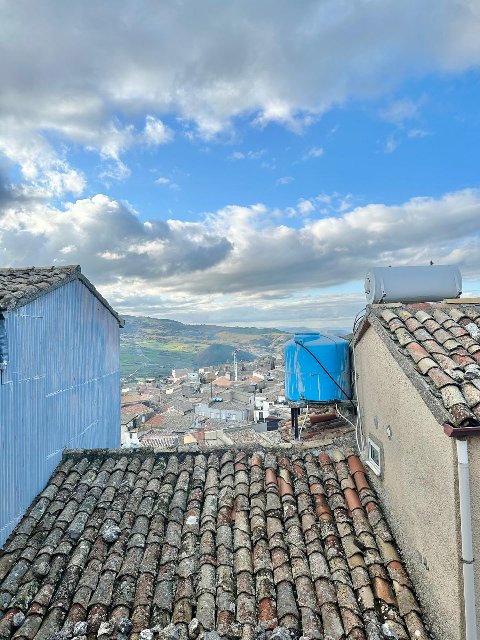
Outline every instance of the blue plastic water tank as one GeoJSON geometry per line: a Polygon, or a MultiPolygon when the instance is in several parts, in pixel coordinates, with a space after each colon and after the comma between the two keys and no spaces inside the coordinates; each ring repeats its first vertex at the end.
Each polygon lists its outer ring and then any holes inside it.
{"type": "Polygon", "coordinates": [[[310,401],[322,402],[345,401],[350,394],[350,358],[349,345],[347,341],[334,335],[315,333],[303,333],[297,334],[285,344],[284,350],[285,360],[285,394],[288,401],[295,402],[310,401]],[[309,351],[318,359],[333,379],[328,376],[309,351]]]}

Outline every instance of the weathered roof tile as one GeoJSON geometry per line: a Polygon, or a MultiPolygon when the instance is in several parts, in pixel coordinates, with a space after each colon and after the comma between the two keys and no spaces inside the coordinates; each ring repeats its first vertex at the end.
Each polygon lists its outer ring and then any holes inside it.
{"type": "MultiPolygon", "coordinates": [[[[385,604],[385,619],[376,618],[375,624],[390,620],[392,624],[424,632],[412,588],[358,457],[338,450],[329,455],[260,453],[217,456],[148,456],[136,453],[117,459],[104,454],[91,455],[75,467],[67,457],[33,509],[13,534],[0,561],[0,594],[3,598],[2,637],[46,637],[61,631],[71,635],[74,623],[87,621],[90,634],[105,633],[122,619],[130,619],[133,636],[152,626],[175,623],[180,638],[188,639],[188,625],[195,616],[206,631],[215,630],[223,636],[254,639],[255,624],[260,623],[268,630],[282,624],[296,634],[318,639],[324,637],[358,639],[368,637],[369,612],[375,615],[374,597],[385,604]],[[24,611],[25,619],[18,628],[11,623],[15,611],[24,611]],[[121,529],[111,538],[104,533],[119,522],[121,529]],[[48,512],[55,500],[57,517],[52,520],[48,512]],[[47,570],[34,572],[43,563],[47,570]]],[[[472,401],[480,392],[470,381],[464,386],[472,401]]],[[[448,385],[447,392],[459,399],[448,385]]]]}
{"type": "MultiPolygon", "coordinates": [[[[480,362],[480,305],[463,303],[452,305],[441,303],[431,303],[420,305],[403,305],[393,311],[388,309],[380,310],[372,308],[370,313],[377,314],[396,348],[407,354],[416,365],[419,373],[432,383],[432,391],[436,401],[439,395],[436,389],[440,390],[441,403],[451,417],[450,423],[455,427],[478,426],[480,422],[480,398],[475,389],[475,380],[478,376],[475,368],[480,362]],[[409,332],[413,335],[413,341],[407,340],[406,331],[398,322],[404,322],[409,332]]],[[[399,358],[401,365],[403,360],[399,358]]]]}

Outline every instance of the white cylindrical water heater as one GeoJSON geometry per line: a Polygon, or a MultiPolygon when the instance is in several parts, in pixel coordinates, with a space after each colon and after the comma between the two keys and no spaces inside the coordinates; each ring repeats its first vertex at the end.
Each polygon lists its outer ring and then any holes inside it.
{"type": "Polygon", "coordinates": [[[431,266],[380,267],[372,267],[367,273],[365,280],[365,289],[367,304],[395,302],[432,302],[450,298],[459,298],[462,292],[462,277],[458,267],[447,265],[433,265],[431,266]]]}

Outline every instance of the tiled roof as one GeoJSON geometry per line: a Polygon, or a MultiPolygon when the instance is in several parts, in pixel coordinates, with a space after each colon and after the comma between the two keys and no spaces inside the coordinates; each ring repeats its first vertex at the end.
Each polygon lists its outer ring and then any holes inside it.
{"type": "Polygon", "coordinates": [[[180,640],[195,637],[193,617],[204,627],[230,639],[256,640],[267,630],[280,626],[312,639],[362,640],[386,637],[421,640],[428,639],[407,573],[358,457],[348,452],[313,453],[235,452],[189,455],[157,455],[143,450],[121,451],[98,450],[67,453],[49,482],[7,542],[0,560],[0,637],[33,640],[79,636],[113,638],[137,638],[141,631],[174,623],[180,640]]]}
{"type": "Polygon", "coordinates": [[[229,379],[223,376],[221,376],[213,380],[213,384],[220,387],[227,387],[232,385],[233,384],[232,380],[229,379]]]}
{"type": "Polygon", "coordinates": [[[9,311],[25,305],[54,289],[76,279],[81,280],[89,289],[115,317],[122,327],[124,323],[117,314],[95,288],[89,280],[82,275],[80,265],[70,265],[61,267],[42,267],[8,268],[0,269],[0,310],[9,311]]]}
{"type": "Polygon", "coordinates": [[[143,426],[145,428],[155,428],[164,429],[170,432],[183,433],[187,431],[193,427],[198,417],[195,414],[191,413],[185,415],[172,411],[173,412],[164,413],[157,416],[159,417],[154,416],[149,420],[146,421],[143,426]],[[160,416],[164,417],[163,421],[160,416]]]}
{"type": "Polygon", "coordinates": [[[147,420],[145,421],[144,426],[144,427],[153,428],[157,428],[165,425],[167,419],[167,415],[165,413],[161,414],[162,413],[157,413],[152,416],[147,420]]]}
{"type": "MultiPolygon", "coordinates": [[[[229,429],[230,423],[226,423],[224,428],[221,433],[228,440],[226,441],[239,447],[246,446],[254,446],[272,448],[270,447],[278,448],[278,446],[282,441],[282,440],[278,431],[268,431],[258,432],[253,428],[253,424],[251,423],[242,429],[229,429]]],[[[210,441],[206,440],[206,444],[208,445],[210,441]]]]}
{"type": "Polygon", "coordinates": [[[128,405],[121,408],[122,414],[140,415],[148,413],[152,411],[151,408],[142,403],[137,403],[139,404],[128,405]]]}
{"type": "Polygon", "coordinates": [[[225,420],[217,419],[213,418],[209,418],[204,421],[204,430],[207,431],[222,429],[227,428],[239,428],[243,427],[248,429],[252,427],[252,422],[247,421],[225,420]]]}
{"type": "Polygon", "coordinates": [[[144,435],[140,437],[140,442],[141,446],[145,447],[162,448],[175,448],[178,443],[178,436],[169,434],[156,433],[150,433],[144,435]]]}
{"type": "Polygon", "coordinates": [[[151,396],[143,394],[140,394],[136,395],[122,395],[121,398],[121,402],[122,406],[132,404],[141,403],[145,401],[149,401],[151,398],[151,396]]]}
{"type": "Polygon", "coordinates": [[[175,410],[184,414],[194,411],[194,404],[184,398],[175,398],[168,402],[167,403],[167,408],[175,410]]]}
{"type": "Polygon", "coordinates": [[[397,348],[411,360],[417,371],[429,384],[434,395],[438,397],[449,416],[451,424],[455,427],[474,426],[480,424],[480,305],[431,303],[406,305],[383,309],[376,307],[374,312],[397,344],[397,348]]]}

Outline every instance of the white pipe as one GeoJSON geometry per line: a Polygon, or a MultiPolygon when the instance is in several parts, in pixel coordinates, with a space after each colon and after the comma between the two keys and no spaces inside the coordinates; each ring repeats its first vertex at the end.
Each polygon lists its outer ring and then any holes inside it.
{"type": "Polygon", "coordinates": [[[465,626],[465,640],[477,640],[476,611],[474,577],[474,564],[472,534],[472,522],[468,455],[467,440],[463,439],[456,439],[458,467],[458,479],[460,506],[460,515],[464,592],[465,626]]]}

